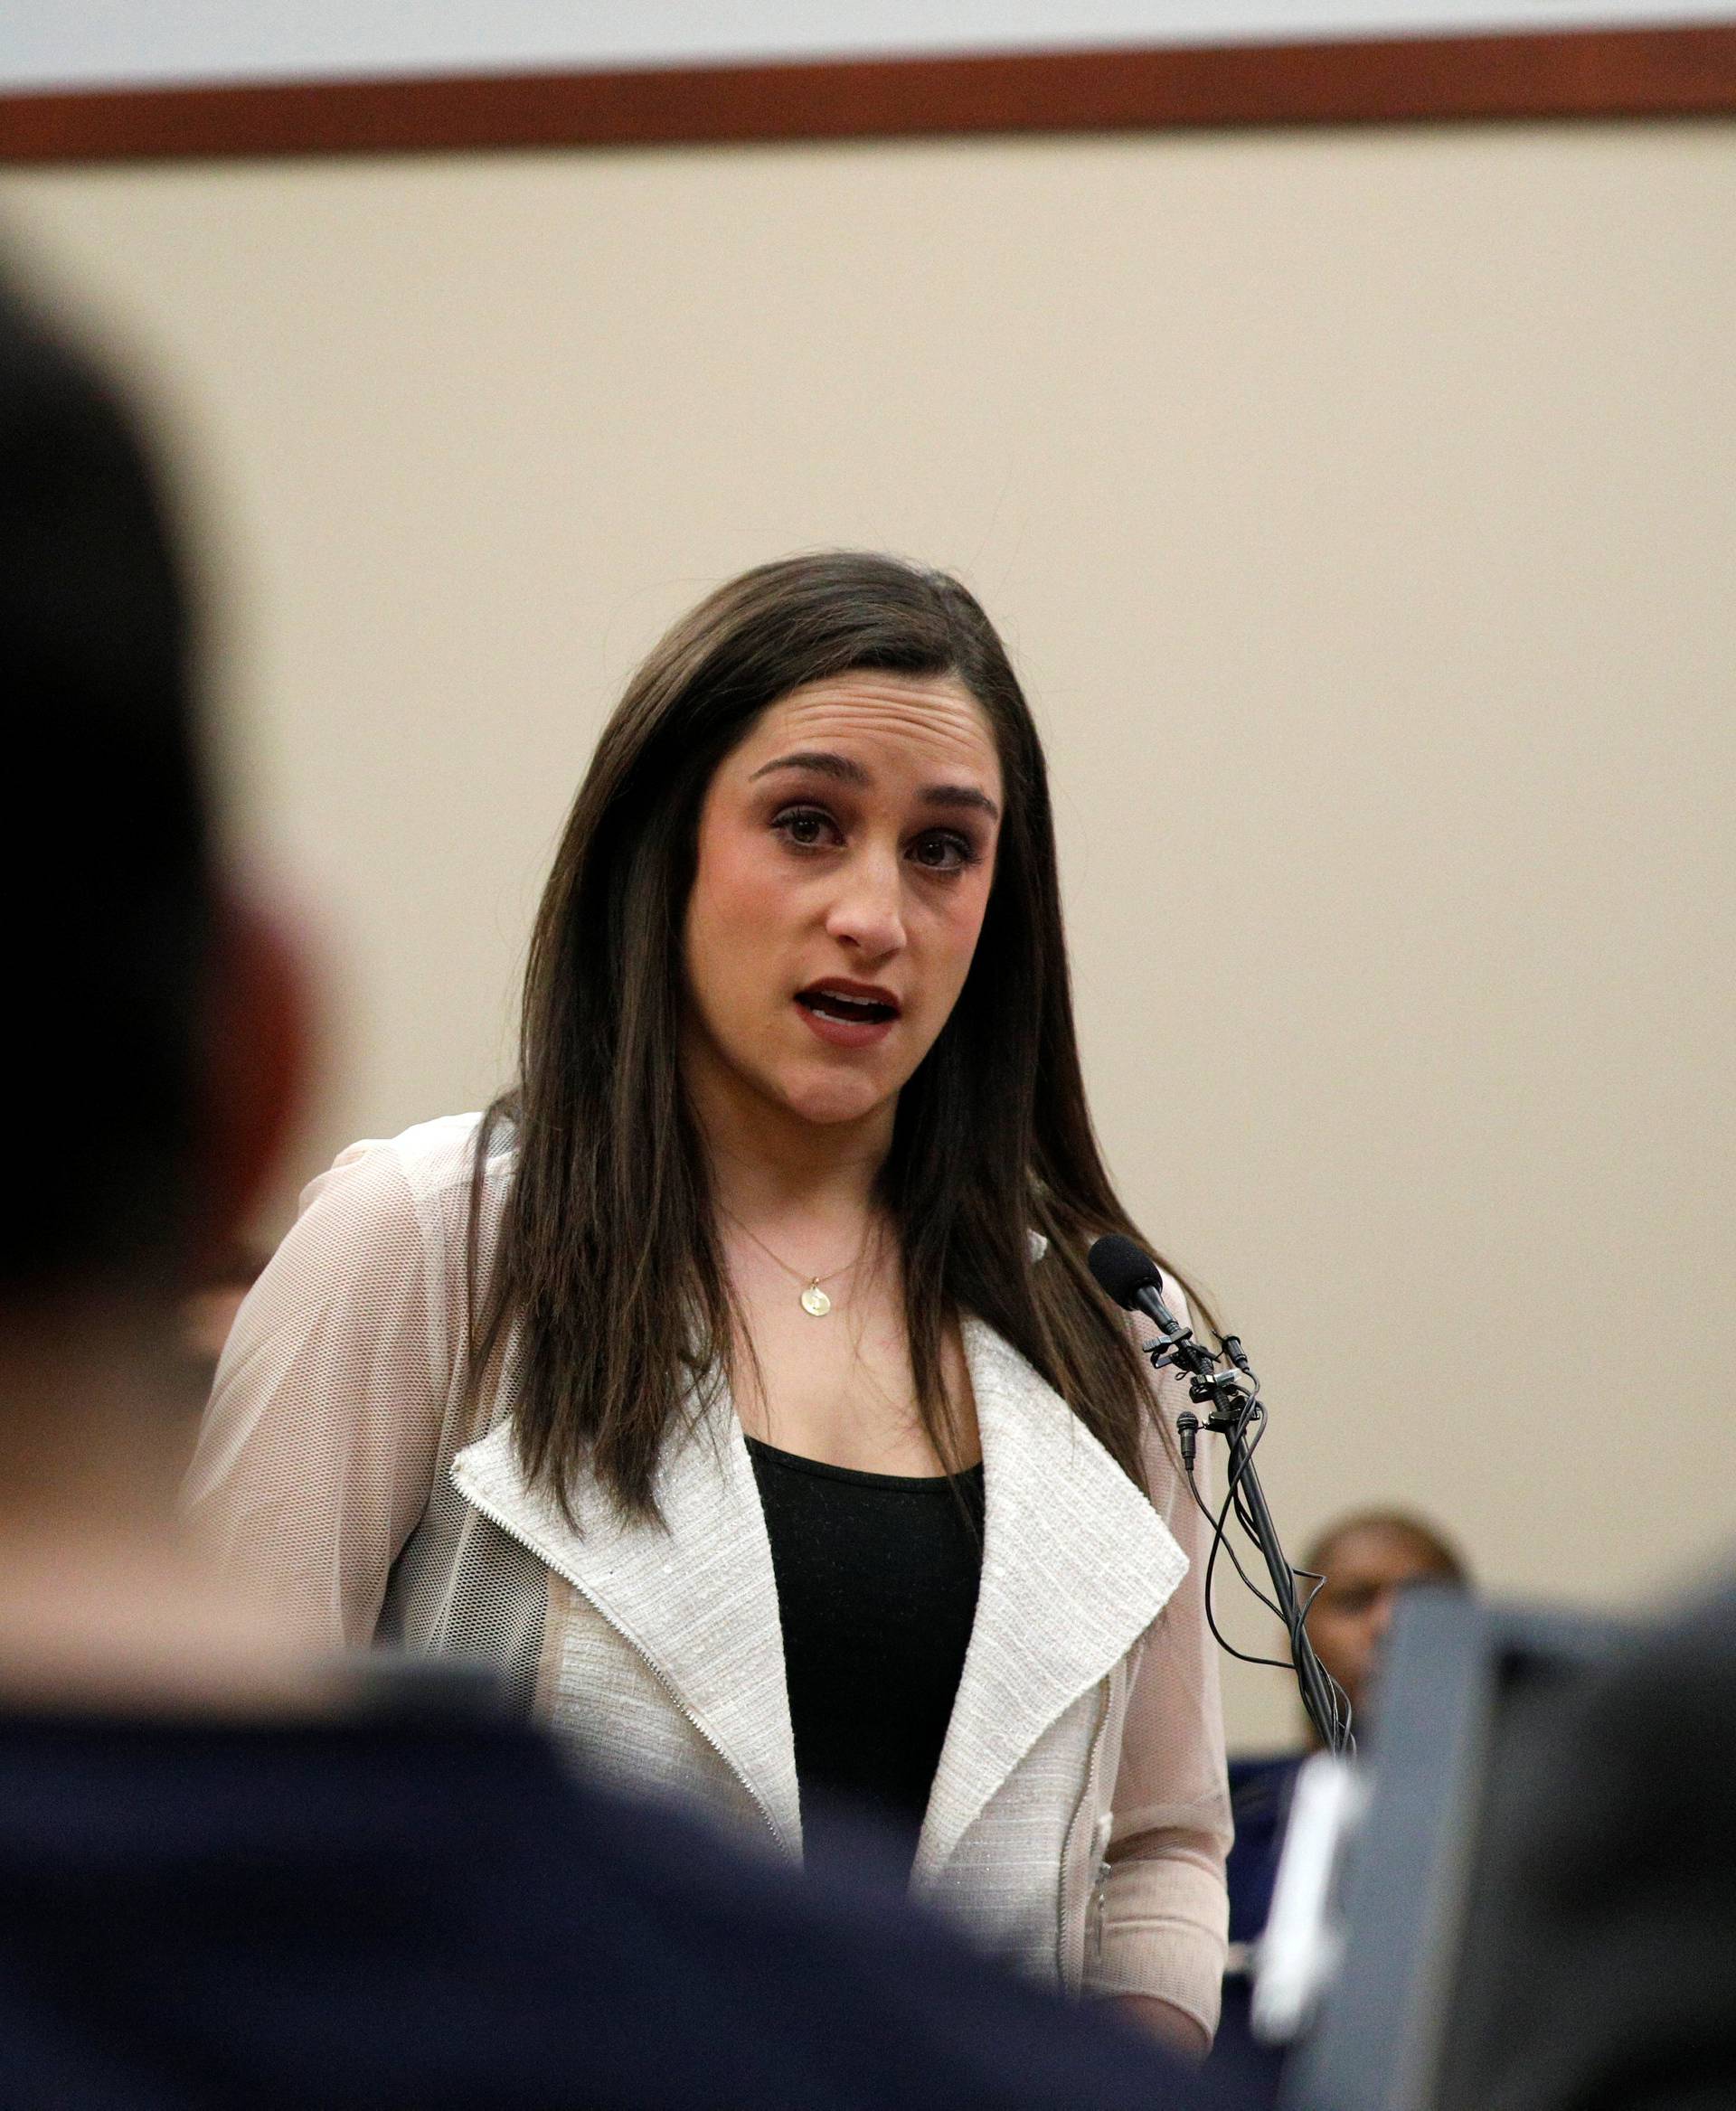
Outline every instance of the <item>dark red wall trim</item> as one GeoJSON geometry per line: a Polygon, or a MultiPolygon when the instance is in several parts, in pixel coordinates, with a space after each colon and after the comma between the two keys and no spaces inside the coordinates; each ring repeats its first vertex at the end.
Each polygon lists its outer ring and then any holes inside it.
{"type": "Polygon", "coordinates": [[[1684,28],[639,71],[0,96],[0,161],[24,163],[551,146],[593,146],[940,135],[1547,118],[1664,117],[1736,111],[1736,25],[1684,28]]]}

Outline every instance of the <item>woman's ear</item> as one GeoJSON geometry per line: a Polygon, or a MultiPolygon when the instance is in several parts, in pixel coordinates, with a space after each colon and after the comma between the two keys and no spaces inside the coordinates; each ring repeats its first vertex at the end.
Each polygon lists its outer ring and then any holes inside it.
{"type": "Polygon", "coordinates": [[[194,1262],[219,1252],[240,1234],[277,1165],[311,1074],[312,1009],[305,954],[289,924],[273,910],[231,888],[225,888],[217,905],[205,1012],[194,1262]]]}

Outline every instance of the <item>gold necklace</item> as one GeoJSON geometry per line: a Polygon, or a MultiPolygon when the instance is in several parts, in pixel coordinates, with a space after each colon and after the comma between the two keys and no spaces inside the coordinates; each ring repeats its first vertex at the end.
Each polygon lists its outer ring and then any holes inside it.
{"type": "Polygon", "coordinates": [[[793,1268],[773,1250],[734,1214],[719,1204],[722,1213],[769,1258],[794,1280],[803,1285],[798,1301],[805,1313],[816,1318],[824,1318],[833,1310],[833,1302],[821,1286],[856,1268],[867,1249],[872,1232],[865,1236],[862,1245],[851,1261],[824,1275],[809,1275],[793,1268]]]}

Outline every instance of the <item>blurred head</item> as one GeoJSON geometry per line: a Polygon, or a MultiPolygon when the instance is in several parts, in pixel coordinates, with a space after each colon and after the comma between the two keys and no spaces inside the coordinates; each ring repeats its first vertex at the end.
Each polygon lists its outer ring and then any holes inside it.
{"type": "Polygon", "coordinates": [[[1307,1617],[1307,1631],[1322,1664],[1345,1692],[1357,1715],[1363,1713],[1372,1676],[1401,1592],[1419,1583],[1464,1587],[1468,1574],[1459,1555],[1435,1527],[1408,1512],[1373,1509],[1348,1516],[1329,1526],[1307,1551],[1302,1567],[1324,1577],[1307,1617]]]}
{"type": "MultiPolygon", "coordinates": [[[[1031,712],[1000,639],[976,598],[956,579],[873,553],[842,551],[768,563],[715,591],[654,647],[606,728],[572,810],[538,919],[525,993],[514,1188],[480,1348],[498,1343],[509,1314],[524,1321],[529,1374],[520,1425],[527,1467],[563,1485],[588,1462],[629,1509],[648,1504],[652,1465],[695,1367],[727,1365],[732,1316],[714,1238],[696,1105],[754,1107],[818,1126],[879,1121],[887,1147],[881,1198],[902,1243],[912,1363],[925,1417],[944,1414],[939,1358],[945,1315],[957,1306],[986,1317],[1047,1374],[1137,1479],[1146,1386],[1121,1328],[1081,1269],[1082,1247],[1101,1230],[1128,1230],[1091,1136],[1075,1045],[1046,769],[1031,712]],[[1057,1258],[1033,1274],[1028,1234],[1046,1232],[1057,1258]],[[670,1312],[694,1315],[697,1338],[671,1344],[670,1312]]],[[[950,1457],[948,1431],[929,1422],[938,1450],[950,1457]]]]}
{"type": "Polygon", "coordinates": [[[142,1286],[168,1296],[246,1204],[275,1141],[295,1067],[295,1004],[287,957],[263,925],[226,900],[215,877],[193,719],[187,599],[155,483],[129,419],[102,382],[0,289],[0,700],[13,807],[0,853],[11,916],[4,1092],[15,1112],[11,1168],[15,1202],[0,1225],[0,1309],[109,1289],[133,1299],[142,1286]]]}
{"type": "Polygon", "coordinates": [[[268,1256],[254,1245],[234,1241],[198,1275],[181,1302],[181,1343],[193,1379],[195,1393],[202,1398],[209,1393],[222,1353],[239,1311],[264,1268],[268,1256]]]}

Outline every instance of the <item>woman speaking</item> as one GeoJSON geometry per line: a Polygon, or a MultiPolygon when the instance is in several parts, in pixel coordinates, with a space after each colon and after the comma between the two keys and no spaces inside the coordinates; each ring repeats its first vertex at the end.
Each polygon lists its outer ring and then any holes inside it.
{"type": "Polygon", "coordinates": [[[993,627],[957,581],[875,555],[836,553],[765,565],[712,594],[652,652],[607,726],[566,827],[530,947],[517,1086],[486,1116],[446,1118],[350,1149],[309,1189],[297,1223],[247,1302],[225,1352],[191,1482],[195,1512],[333,1640],[483,1655],[609,1779],[700,1802],[797,1860],[829,1807],[870,1807],[901,1835],[911,1886],[1022,1965],[1070,1989],[1123,1999],[1173,2040],[1203,2050],[1218,2011],[1228,1821],[1215,1660],[1206,1633],[1195,1510],[1163,1434],[1174,1402],[1081,1265],[1096,1235],[1133,1230],[1109,1184],[1088,1118],[1075,1041],[1044,763],[1026,702],[993,627]]]}

